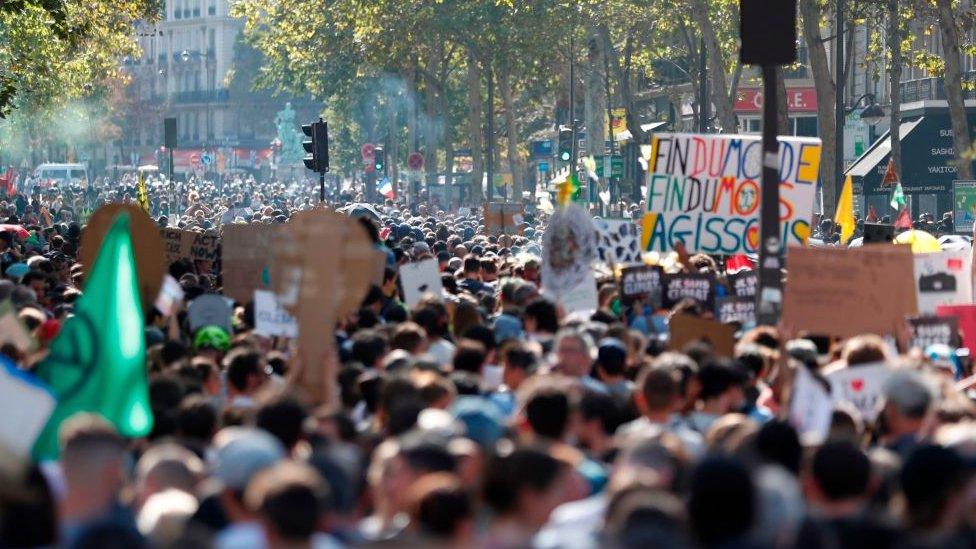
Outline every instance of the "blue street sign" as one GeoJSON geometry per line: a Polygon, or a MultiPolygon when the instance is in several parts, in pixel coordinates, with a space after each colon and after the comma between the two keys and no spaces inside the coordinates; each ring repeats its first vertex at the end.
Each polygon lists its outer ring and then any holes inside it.
{"type": "Polygon", "coordinates": [[[536,140],[531,142],[531,157],[534,159],[551,158],[553,154],[553,142],[550,138],[546,140],[536,140]]]}
{"type": "Polygon", "coordinates": [[[547,161],[543,161],[538,163],[538,169],[542,172],[548,172],[549,170],[549,164],[547,161]]]}

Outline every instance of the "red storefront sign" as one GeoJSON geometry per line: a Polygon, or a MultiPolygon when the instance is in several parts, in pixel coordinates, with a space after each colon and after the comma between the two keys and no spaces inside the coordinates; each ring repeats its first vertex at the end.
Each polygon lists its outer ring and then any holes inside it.
{"type": "MultiPolygon", "coordinates": [[[[790,112],[817,112],[817,97],[815,88],[787,88],[787,101],[790,112]]],[[[740,88],[736,96],[734,110],[739,113],[759,113],[763,105],[763,91],[758,88],[740,88]]]]}

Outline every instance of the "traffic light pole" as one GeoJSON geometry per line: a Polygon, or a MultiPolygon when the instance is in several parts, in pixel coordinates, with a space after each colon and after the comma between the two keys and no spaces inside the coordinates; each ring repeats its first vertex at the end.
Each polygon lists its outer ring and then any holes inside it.
{"type": "Polygon", "coordinates": [[[319,176],[319,189],[320,203],[324,203],[325,199],[325,173],[320,171],[319,176]]]}
{"type": "Polygon", "coordinates": [[[757,295],[757,325],[775,325],[778,321],[782,307],[781,248],[779,213],[779,147],[777,137],[777,75],[774,64],[762,64],[764,95],[762,131],[762,168],[760,217],[759,276],[759,291],[757,295]]]}

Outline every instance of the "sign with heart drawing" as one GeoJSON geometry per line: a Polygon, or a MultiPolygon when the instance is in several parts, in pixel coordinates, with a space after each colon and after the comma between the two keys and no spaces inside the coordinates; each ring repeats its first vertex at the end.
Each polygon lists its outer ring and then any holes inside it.
{"type": "Polygon", "coordinates": [[[871,363],[873,364],[858,365],[833,372],[826,376],[831,386],[831,395],[833,403],[847,402],[851,404],[858,410],[865,421],[874,421],[878,411],[878,403],[881,398],[884,385],[895,369],[881,363],[871,363]]]}

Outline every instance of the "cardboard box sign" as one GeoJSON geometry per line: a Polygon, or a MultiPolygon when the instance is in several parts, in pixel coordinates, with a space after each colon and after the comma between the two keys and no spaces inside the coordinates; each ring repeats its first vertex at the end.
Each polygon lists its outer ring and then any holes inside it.
{"type": "Polygon", "coordinates": [[[270,268],[272,257],[272,241],[283,225],[253,223],[230,225],[223,227],[221,252],[222,256],[221,266],[224,293],[240,303],[246,303],[253,298],[255,290],[271,289],[270,268]]]}
{"type": "Polygon", "coordinates": [[[516,234],[522,235],[522,230],[517,228],[524,220],[525,211],[523,203],[510,203],[486,202],[484,208],[484,221],[485,233],[489,235],[516,234]]]}
{"type": "Polygon", "coordinates": [[[735,341],[734,337],[735,327],[718,322],[689,315],[676,315],[671,318],[669,325],[670,339],[669,348],[676,351],[681,351],[687,344],[700,341],[710,344],[718,356],[733,357],[735,341]]]}
{"type": "Polygon", "coordinates": [[[219,258],[220,236],[214,233],[206,233],[170,228],[159,229],[160,236],[164,239],[166,261],[173,262],[184,259],[198,260],[216,262],[219,258]]]}

